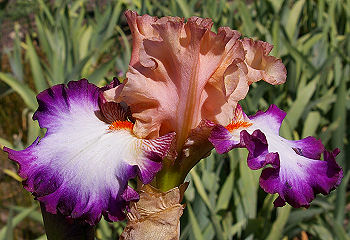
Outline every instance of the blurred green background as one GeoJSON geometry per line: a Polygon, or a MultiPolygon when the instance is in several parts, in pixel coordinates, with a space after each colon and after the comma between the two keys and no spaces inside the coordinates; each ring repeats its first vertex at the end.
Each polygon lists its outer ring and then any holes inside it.
{"type": "MultiPolygon", "coordinates": [[[[340,148],[341,152],[337,159],[344,169],[344,178],[341,185],[327,197],[317,196],[309,209],[292,209],[289,205],[275,210],[272,203],[276,196],[266,194],[258,185],[260,171],[252,171],[246,166],[246,150],[235,150],[226,155],[218,155],[214,152],[194,168],[188,177],[190,184],[185,196],[186,210],[181,220],[181,239],[270,239],[302,239],[345,240],[350,239],[350,190],[348,186],[350,162],[346,160],[350,153],[348,138],[349,134],[350,84],[350,0],[263,0],[259,1],[239,0],[230,1],[222,0],[172,0],[168,1],[148,0],[122,0],[118,1],[98,0],[55,1],[33,0],[0,0],[0,143],[16,149],[22,149],[32,143],[35,138],[42,133],[37,124],[30,119],[37,106],[35,95],[52,85],[85,78],[98,85],[103,85],[116,76],[123,77],[127,70],[131,47],[131,37],[123,12],[127,9],[134,9],[140,14],[181,16],[185,17],[196,16],[213,18],[215,29],[220,26],[227,26],[240,31],[243,35],[266,41],[274,45],[272,55],[282,58],[288,72],[287,82],[281,86],[271,86],[263,82],[253,84],[247,97],[241,104],[246,112],[252,114],[259,109],[265,110],[272,102],[289,113],[281,128],[282,135],[289,139],[298,139],[311,135],[321,139],[328,149],[340,148]]],[[[21,186],[20,179],[16,174],[16,165],[8,160],[6,154],[0,152],[0,239],[46,239],[38,203],[21,186]]],[[[117,239],[125,223],[108,223],[103,219],[97,227],[97,239],[117,239]]]]}

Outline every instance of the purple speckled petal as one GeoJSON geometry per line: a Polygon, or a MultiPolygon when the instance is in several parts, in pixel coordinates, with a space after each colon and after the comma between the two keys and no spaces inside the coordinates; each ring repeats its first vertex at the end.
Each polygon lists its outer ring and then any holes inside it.
{"type": "Polygon", "coordinates": [[[19,175],[26,180],[22,184],[29,191],[40,201],[44,203],[47,211],[53,213],[60,212],[68,217],[81,219],[91,224],[96,224],[103,214],[108,220],[116,221],[124,219],[126,206],[130,200],[138,199],[138,194],[127,185],[129,179],[138,175],[145,185],[150,182],[161,167],[161,160],[167,153],[174,137],[173,132],[153,140],[139,139],[132,133],[133,123],[126,121],[125,114],[108,114],[109,109],[122,111],[116,103],[115,106],[110,105],[101,111],[99,107],[99,98],[102,90],[84,79],[76,82],[69,82],[67,87],[63,85],[57,85],[39,94],[37,98],[40,105],[33,118],[38,120],[41,127],[47,129],[46,135],[42,139],[38,139],[29,147],[21,151],[4,148],[10,158],[19,164],[19,175]]]}
{"type": "Polygon", "coordinates": [[[254,170],[264,168],[260,178],[260,186],[268,193],[278,193],[279,197],[274,202],[275,206],[283,206],[287,202],[294,207],[307,207],[314,198],[317,193],[327,194],[339,184],[343,176],[342,170],[334,159],[339,152],[338,148],[332,152],[325,151],[321,141],[311,137],[296,141],[287,140],[279,136],[279,128],[286,114],[273,104],[266,112],[259,111],[255,116],[246,117],[239,105],[236,110],[235,117],[232,123],[225,127],[218,125],[214,128],[209,139],[212,143],[219,153],[227,152],[233,148],[242,147],[247,148],[249,152],[247,161],[250,168],[254,170]],[[325,160],[320,160],[323,152],[325,160]]]}

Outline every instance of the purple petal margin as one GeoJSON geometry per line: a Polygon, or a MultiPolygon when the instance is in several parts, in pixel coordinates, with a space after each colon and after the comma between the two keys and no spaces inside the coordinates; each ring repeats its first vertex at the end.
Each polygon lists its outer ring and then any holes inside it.
{"type": "MultiPolygon", "coordinates": [[[[307,176],[303,178],[298,179],[298,173],[294,179],[290,178],[283,181],[279,167],[273,168],[265,168],[262,172],[260,179],[260,186],[267,192],[272,194],[277,193],[279,194],[278,198],[274,201],[274,206],[279,207],[284,206],[286,202],[292,206],[297,208],[300,207],[309,207],[310,203],[315,197],[316,194],[320,193],[326,195],[330,193],[330,191],[335,189],[340,183],[343,176],[343,171],[336,162],[335,158],[339,152],[339,149],[335,149],[333,152],[325,151],[324,154],[324,161],[318,160],[311,160],[302,167],[307,176]]],[[[278,155],[275,155],[275,160],[279,162],[278,155]]],[[[302,177],[301,173],[299,177],[302,177]]]]}
{"type": "MultiPolygon", "coordinates": [[[[5,147],[4,151],[8,153],[8,157],[19,164],[18,174],[24,179],[23,184],[24,188],[31,192],[35,198],[43,203],[47,211],[54,214],[58,211],[67,217],[81,220],[93,225],[99,221],[103,214],[107,220],[116,221],[124,220],[129,201],[138,199],[138,193],[128,186],[128,180],[138,175],[143,183],[150,183],[155,175],[161,168],[161,160],[167,153],[174,138],[174,132],[153,140],[142,140],[145,147],[136,153],[128,154],[129,149],[135,150],[135,145],[139,140],[128,130],[109,130],[110,122],[115,120],[126,121],[126,116],[117,104],[108,103],[101,112],[100,106],[105,102],[98,101],[103,91],[85,79],[68,83],[67,87],[63,85],[57,85],[40,93],[37,97],[39,106],[32,119],[38,120],[40,127],[48,129],[43,139],[37,138],[32,145],[21,151],[16,151],[5,147]],[[118,111],[113,113],[108,111],[118,111]]],[[[116,81],[105,89],[115,86],[116,81]]]]}
{"type": "MultiPolygon", "coordinates": [[[[267,192],[271,194],[278,193],[278,197],[273,204],[277,207],[282,206],[287,202],[294,207],[308,207],[310,203],[315,197],[316,193],[328,194],[340,184],[343,174],[341,167],[336,163],[335,158],[339,152],[339,148],[331,152],[325,151],[324,147],[320,140],[310,137],[296,141],[286,140],[278,135],[280,126],[286,114],[273,104],[266,112],[260,111],[253,116],[248,117],[251,125],[245,128],[233,129],[231,133],[224,127],[220,125],[216,125],[213,129],[209,139],[214,146],[218,153],[224,153],[229,151],[234,148],[242,147],[247,148],[249,152],[247,161],[248,165],[252,170],[263,169],[260,179],[260,186],[267,192]],[[320,159],[323,153],[323,160],[320,159]]],[[[237,107],[236,111],[242,111],[237,107]]],[[[239,112],[235,115],[241,115],[239,112]]]]}

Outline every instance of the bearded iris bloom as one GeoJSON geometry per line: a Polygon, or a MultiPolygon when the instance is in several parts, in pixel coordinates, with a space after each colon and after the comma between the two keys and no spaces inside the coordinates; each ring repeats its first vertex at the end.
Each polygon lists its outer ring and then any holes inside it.
{"type": "Polygon", "coordinates": [[[189,170],[201,159],[207,155],[213,147],[208,140],[212,126],[206,124],[205,120],[209,120],[217,124],[226,125],[233,119],[236,103],[245,97],[249,89],[249,85],[262,79],[272,84],[281,84],[285,82],[286,76],[286,70],[280,59],[268,55],[272,48],[270,44],[249,39],[240,39],[240,33],[227,27],[219,27],[217,33],[211,32],[212,20],[195,17],[189,18],[186,23],[183,18],[173,17],[164,17],[160,19],[146,15],[138,16],[136,12],[127,11],[126,15],[133,38],[133,50],[126,81],[121,85],[105,92],[105,96],[109,101],[124,102],[130,107],[135,119],[134,133],[141,138],[154,138],[170,132],[176,132],[176,145],[171,154],[163,162],[163,168],[156,180],[157,186],[164,190],[181,184],[189,170]],[[158,181],[159,177],[163,180],[158,181]]]}
{"type": "Polygon", "coordinates": [[[115,221],[123,219],[129,201],[138,199],[138,193],[127,185],[128,180],[137,176],[145,184],[149,183],[165,191],[180,185],[191,168],[200,160],[209,154],[214,146],[220,154],[237,147],[246,147],[249,151],[248,164],[251,169],[264,168],[260,183],[266,192],[280,194],[274,205],[280,206],[287,202],[296,207],[307,206],[317,192],[327,193],[341,181],[342,173],[334,159],[337,152],[325,153],[324,162],[319,159],[324,149],[322,144],[313,138],[296,141],[289,141],[279,137],[278,130],[285,113],[273,106],[267,112],[248,118],[238,104],[246,95],[252,83],[263,80],[271,84],[283,84],[286,79],[286,70],[281,60],[269,55],[272,48],[270,44],[245,38],[241,40],[239,33],[226,27],[219,28],[217,33],[211,32],[212,20],[195,17],[186,20],[176,17],[158,18],[127,11],[126,16],[133,38],[133,48],[127,78],[121,84],[116,81],[101,89],[83,80],[53,87],[37,95],[39,107],[34,116],[34,120],[39,120],[40,127],[48,129],[46,135],[24,150],[16,151],[6,148],[10,158],[20,164],[19,175],[25,179],[24,185],[39,201],[43,202],[48,212],[54,213],[58,211],[71,218],[80,218],[94,225],[103,214],[107,219],[115,221]]]}

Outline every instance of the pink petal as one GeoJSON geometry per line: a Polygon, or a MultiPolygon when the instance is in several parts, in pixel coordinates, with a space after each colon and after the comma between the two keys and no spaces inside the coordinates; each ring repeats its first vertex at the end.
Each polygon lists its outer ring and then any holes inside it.
{"type": "Polygon", "coordinates": [[[272,56],[268,56],[273,47],[271,44],[261,41],[254,41],[253,39],[245,38],[241,40],[245,51],[246,51],[245,61],[247,65],[248,69],[248,78],[250,83],[258,81],[262,79],[267,82],[274,85],[283,84],[286,80],[286,69],[281,60],[272,56]]]}
{"type": "Polygon", "coordinates": [[[152,17],[148,15],[138,16],[139,15],[135,12],[129,10],[125,12],[125,15],[130,28],[132,35],[133,41],[132,45],[133,45],[132,55],[130,65],[134,65],[133,64],[138,62],[139,60],[139,50],[141,46],[143,39],[144,39],[148,36],[156,36],[158,32],[156,32],[151,25],[158,19],[156,17],[152,17]]]}
{"type": "Polygon", "coordinates": [[[134,132],[138,137],[152,139],[170,132],[176,132],[176,142],[174,151],[181,155],[183,150],[188,147],[188,139],[193,129],[197,128],[202,120],[212,121],[217,124],[226,125],[230,123],[234,117],[234,110],[238,101],[245,97],[249,89],[250,84],[262,79],[274,84],[285,82],[285,69],[281,61],[273,57],[267,56],[273,47],[267,43],[261,42],[255,42],[249,39],[239,40],[241,34],[227,27],[220,27],[217,33],[211,32],[212,20],[192,17],[186,21],[182,18],[176,17],[164,17],[160,19],[146,15],[140,17],[136,12],[126,11],[126,16],[133,38],[133,50],[127,77],[123,84],[105,92],[105,97],[108,101],[125,102],[130,108],[135,121],[134,132]]]}
{"type": "Polygon", "coordinates": [[[248,84],[244,74],[239,66],[244,60],[244,52],[242,44],[238,41],[240,34],[228,28],[219,28],[217,34],[211,31],[212,20],[195,17],[188,19],[186,24],[182,18],[168,17],[158,19],[142,16],[147,23],[147,27],[139,23],[141,17],[129,11],[126,15],[132,31],[135,45],[129,70],[127,74],[127,81],[120,96],[130,107],[136,121],[134,129],[135,134],[141,137],[152,138],[174,130],[177,134],[177,151],[181,150],[192,129],[196,128],[202,119],[217,120],[229,122],[233,115],[232,107],[236,105],[237,101],[244,97],[248,88],[248,84]],[[216,100],[214,106],[212,100],[215,96],[216,100]],[[152,27],[152,32],[148,27],[152,27]],[[227,113],[226,109],[230,109],[227,113]]]}

